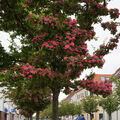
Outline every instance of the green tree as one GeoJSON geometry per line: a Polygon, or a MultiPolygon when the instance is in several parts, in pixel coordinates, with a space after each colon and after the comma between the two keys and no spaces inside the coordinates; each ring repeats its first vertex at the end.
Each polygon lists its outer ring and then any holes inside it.
{"type": "Polygon", "coordinates": [[[83,108],[82,103],[77,103],[79,104],[75,104],[75,108],[74,111],[75,115],[81,115],[83,112],[83,108]]]}
{"type": "Polygon", "coordinates": [[[61,102],[59,106],[59,116],[63,116],[70,115],[73,117],[75,115],[81,115],[83,111],[83,109],[82,104],[78,103],[80,104],[76,104],[68,102],[61,102]]]}
{"type": "Polygon", "coordinates": [[[33,84],[39,90],[40,87],[49,87],[53,94],[53,120],[58,120],[58,97],[61,90],[68,94],[71,88],[83,87],[89,90],[98,94],[101,94],[105,97],[111,93],[110,87],[106,83],[103,87],[103,85],[94,84],[92,80],[92,75],[85,80],[81,80],[76,82],[75,79],[79,77],[84,70],[89,68],[96,67],[101,68],[104,63],[103,57],[116,47],[118,42],[119,34],[116,29],[118,24],[119,23],[113,22],[102,23],[102,16],[110,16],[111,19],[114,20],[119,17],[119,13],[117,9],[112,9],[108,10],[107,5],[106,7],[108,1],[102,0],[78,0],[74,1],[60,0],[61,1],[55,0],[15,0],[0,0],[0,29],[8,32],[12,31],[14,38],[20,35],[22,44],[24,48],[27,47],[32,48],[27,51],[28,55],[28,61],[25,60],[23,65],[19,64],[19,69],[13,68],[17,71],[6,80],[11,87],[15,87],[14,83],[18,85],[21,79],[25,82],[25,80],[34,81],[33,84]],[[87,46],[87,41],[92,41],[95,37],[94,26],[92,25],[97,23],[100,23],[103,28],[109,30],[114,36],[114,38],[111,38],[108,43],[101,45],[98,49],[94,51],[92,55],[89,52],[87,46]],[[10,82],[10,79],[12,79],[16,73],[15,81],[10,82]],[[75,15],[75,19],[68,18],[72,15],[75,15]]]}
{"type": "Polygon", "coordinates": [[[71,116],[75,115],[75,104],[73,103],[67,102],[63,102],[61,103],[60,104],[59,111],[59,115],[62,116],[71,115],[71,116]]]}
{"type": "MultiPolygon", "coordinates": [[[[40,89],[35,88],[33,84],[33,81],[25,81],[24,83],[23,80],[20,81],[16,83],[14,82],[12,86],[14,87],[11,87],[7,82],[9,81],[2,82],[2,86],[4,86],[7,88],[2,90],[4,96],[2,97],[8,98],[18,107],[16,108],[22,112],[19,112],[25,116],[30,117],[31,120],[32,118],[32,114],[36,112],[36,116],[37,114],[36,120],[39,120],[39,112],[43,110],[49,103],[50,105],[51,99],[51,92],[49,88],[45,88],[44,86],[44,88],[40,87],[40,89]]],[[[7,74],[1,73],[0,77],[1,77],[3,81],[9,77],[12,73],[13,72],[14,74],[14,70],[12,71],[8,71],[8,73],[7,74]]],[[[10,81],[12,82],[13,80],[17,80],[15,79],[11,79],[10,81]]],[[[16,72],[15,75],[17,75],[16,72]]]]}
{"type": "Polygon", "coordinates": [[[102,106],[104,110],[108,113],[109,117],[109,120],[112,120],[112,118],[111,114],[116,111],[120,109],[119,104],[120,106],[118,99],[118,97],[114,94],[112,95],[111,95],[105,98],[102,98],[100,102],[100,106],[102,106]]]}
{"type": "Polygon", "coordinates": [[[86,113],[90,114],[90,119],[92,120],[92,113],[97,112],[98,111],[98,107],[99,101],[98,103],[99,99],[98,101],[98,96],[88,96],[84,99],[83,104],[83,109],[86,113]]]}
{"type": "Polygon", "coordinates": [[[113,91],[115,95],[116,93],[116,98],[117,96],[119,103],[120,101],[120,84],[119,75],[113,77],[112,76],[111,81],[114,85],[113,91]]]}
{"type": "Polygon", "coordinates": [[[12,57],[12,53],[11,55],[8,51],[7,53],[4,48],[1,44],[0,42],[0,70],[4,70],[9,68],[11,66],[15,64],[15,60],[13,56],[12,57]]]}
{"type": "Polygon", "coordinates": [[[47,106],[44,110],[40,112],[40,116],[45,118],[50,117],[48,118],[52,119],[52,104],[51,104],[47,106]]]}

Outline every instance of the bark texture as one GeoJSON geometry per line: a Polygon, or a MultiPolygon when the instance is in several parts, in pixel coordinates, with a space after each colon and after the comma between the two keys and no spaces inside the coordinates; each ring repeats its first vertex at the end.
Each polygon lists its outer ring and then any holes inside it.
{"type": "Polygon", "coordinates": [[[53,114],[52,113],[53,117],[52,115],[52,120],[58,120],[59,119],[58,112],[58,99],[60,92],[60,91],[56,89],[54,90],[53,91],[53,102],[52,106],[53,104],[52,108],[53,114]]]}

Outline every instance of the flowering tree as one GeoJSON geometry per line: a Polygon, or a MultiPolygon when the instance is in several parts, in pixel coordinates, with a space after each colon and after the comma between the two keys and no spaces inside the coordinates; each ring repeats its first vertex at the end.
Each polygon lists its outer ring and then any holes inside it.
{"type": "Polygon", "coordinates": [[[14,68],[10,68],[12,69],[6,73],[0,74],[1,82],[2,83],[1,85],[6,87],[2,90],[3,94],[4,99],[5,98],[9,98],[16,106],[16,110],[17,108],[20,112],[20,114],[22,114],[28,117],[30,117],[31,120],[32,118],[32,114],[36,112],[36,120],[39,120],[39,112],[43,110],[51,101],[51,92],[49,88],[45,87],[40,87],[39,83],[38,82],[39,87],[38,85],[39,88],[35,88],[38,86],[34,85],[36,86],[33,85],[33,80],[26,81],[26,79],[21,79],[20,74],[21,74],[19,69],[21,68],[17,67],[19,68],[15,68],[18,66],[14,66],[14,68]],[[16,73],[17,70],[20,73],[16,73]],[[12,82],[13,81],[15,82],[12,82]],[[10,83],[11,82],[13,83],[10,83]]]}
{"type": "Polygon", "coordinates": [[[16,107],[20,112],[20,114],[22,114],[28,117],[32,120],[32,117],[33,113],[37,112],[36,113],[36,120],[39,120],[39,116],[40,112],[41,111],[50,103],[50,99],[48,95],[45,96],[46,93],[39,92],[39,93],[35,91],[34,92],[30,92],[25,89],[26,91],[27,92],[23,91],[25,92],[22,91],[19,93],[15,91],[14,90],[14,94],[11,94],[13,95],[9,97],[13,99],[11,99],[17,107],[16,107]]]}
{"type": "Polygon", "coordinates": [[[118,42],[119,37],[119,33],[117,33],[117,27],[120,23],[112,22],[102,23],[102,19],[101,16],[109,16],[113,20],[117,19],[119,16],[119,11],[116,9],[108,9],[106,0],[77,0],[73,1],[63,0],[42,0],[40,1],[34,0],[10,1],[4,2],[4,0],[1,0],[1,8],[0,6],[1,14],[1,29],[8,31],[14,31],[13,35],[15,36],[19,35],[23,36],[21,41],[24,46],[29,46],[28,57],[28,61],[25,61],[25,63],[20,65],[13,68],[16,72],[18,76],[16,80],[15,74],[11,75],[12,83],[10,80],[10,84],[16,83],[22,79],[27,80],[34,80],[33,85],[41,87],[48,87],[52,90],[53,96],[53,120],[58,120],[58,97],[61,89],[66,93],[70,93],[70,88],[74,88],[81,87],[86,88],[94,93],[101,94],[105,97],[111,94],[111,85],[107,83],[103,84],[94,83],[92,80],[93,75],[88,76],[87,78],[83,80],[75,81],[75,79],[79,77],[84,70],[94,67],[102,67],[104,63],[103,57],[116,47],[118,42]],[[110,39],[108,43],[102,45],[91,55],[88,50],[87,45],[87,41],[90,41],[94,39],[95,35],[93,24],[97,23],[101,23],[101,25],[104,29],[108,29],[114,37],[110,39]],[[72,19],[67,16],[74,15],[76,19],[72,19]],[[6,5],[8,9],[4,9],[5,5],[6,5]],[[13,4],[15,6],[12,9],[13,4]],[[11,15],[9,16],[9,12],[11,15]]]}

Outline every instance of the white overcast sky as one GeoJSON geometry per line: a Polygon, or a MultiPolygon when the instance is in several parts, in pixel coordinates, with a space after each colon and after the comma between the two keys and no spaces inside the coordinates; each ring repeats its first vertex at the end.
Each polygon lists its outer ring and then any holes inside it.
{"type": "MultiPolygon", "coordinates": [[[[103,58],[105,58],[105,63],[102,69],[98,69],[96,68],[92,70],[97,74],[113,74],[120,66],[120,43],[119,41],[117,49],[114,49],[114,51],[111,51],[109,55],[107,55],[103,58]]],[[[90,43],[89,47],[91,50],[92,46],[93,46],[97,48],[97,46],[98,46],[104,41],[107,39],[109,39],[109,34],[108,34],[109,32],[108,31],[104,32],[100,28],[99,26],[96,26],[97,36],[99,38],[99,42],[94,42],[90,43]]],[[[6,49],[8,50],[9,43],[8,39],[9,41],[9,35],[7,33],[0,31],[0,40],[2,43],[2,44],[5,48],[6,49]]],[[[118,8],[120,11],[120,1],[118,0],[111,0],[110,5],[109,3],[109,8],[118,8]]],[[[66,97],[65,95],[61,93],[59,99],[60,100],[61,100],[66,97]]],[[[90,70],[88,70],[84,72],[84,75],[89,74],[90,70]]],[[[119,21],[120,23],[120,18],[116,21],[119,21]]],[[[119,30],[120,32],[120,29],[119,30]]]]}

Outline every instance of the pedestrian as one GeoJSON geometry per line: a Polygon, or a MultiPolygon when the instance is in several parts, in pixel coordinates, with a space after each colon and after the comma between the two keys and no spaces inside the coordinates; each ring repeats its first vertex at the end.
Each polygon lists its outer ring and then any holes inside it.
{"type": "Polygon", "coordinates": [[[81,115],[81,119],[79,120],[85,120],[85,119],[84,115],[81,115]]]}
{"type": "Polygon", "coordinates": [[[93,120],[95,120],[94,116],[92,119],[93,120]]]}
{"type": "Polygon", "coordinates": [[[81,120],[81,118],[79,114],[78,117],[74,120],[81,120]]]}

